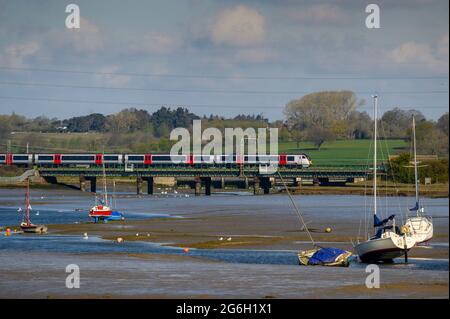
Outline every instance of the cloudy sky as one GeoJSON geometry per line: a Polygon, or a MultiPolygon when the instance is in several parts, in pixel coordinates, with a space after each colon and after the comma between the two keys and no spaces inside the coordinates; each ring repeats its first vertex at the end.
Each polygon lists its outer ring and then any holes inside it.
{"type": "MultiPolygon", "coordinates": [[[[381,29],[367,29],[365,7],[372,1],[348,0],[309,1],[295,0],[273,1],[268,0],[226,1],[176,0],[157,1],[129,0],[49,1],[0,0],[0,114],[15,112],[28,116],[69,117],[93,112],[112,113],[126,107],[144,108],[151,112],[162,106],[185,106],[197,114],[218,114],[228,116],[239,114],[261,114],[272,119],[283,119],[282,111],[287,102],[310,92],[321,90],[351,89],[361,98],[369,99],[373,92],[380,94],[380,105],[384,110],[395,107],[420,109],[426,116],[436,119],[448,109],[449,21],[447,0],[380,0],[376,2],[381,10],[381,29]],[[65,6],[75,2],[81,10],[81,29],[66,29],[65,6]]],[[[361,109],[371,111],[370,102],[361,109]]]]}

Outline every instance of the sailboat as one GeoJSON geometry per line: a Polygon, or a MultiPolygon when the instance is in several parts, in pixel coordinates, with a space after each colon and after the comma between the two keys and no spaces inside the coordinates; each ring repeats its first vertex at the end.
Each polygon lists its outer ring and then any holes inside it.
{"type": "Polygon", "coordinates": [[[422,244],[427,242],[432,239],[433,235],[433,225],[431,217],[426,217],[424,214],[424,208],[420,206],[419,197],[419,189],[418,166],[416,146],[415,121],[415,117],[413,115],[413,138],[414,160],[415,193],[415,206],[409,210],[412,212],[416,211],[416,216],[408,218],[404,226],[405,229],[411,232],[416,241],[416,245],[422,244]]]}
{"type": "Polygon", "coordinates": [[[352,258],[352,253],[348,251],[339,248],[331,247],[320,247],[315,243],[313,238],[302,215],[290,193],[290,192],[279,171],[277,171],[279,177],[282,182],[294,208],[302,224],[302,229],[304,229],[309,237],[313,247],[312,249],[301,251],[297,254],[299,263],[300,265],[309,266],[319,265],[322,266],[348,267],[352,258]]]}
{"type": "Polygon", "coordinates": [[[47,227],[44,225],[36,225],[31,223],[30,216],[31,207],[30,202],[30,182],[28,178],[27,180],[27,187],[25,197],[25,212],[23,216],[23,219],[20,225],[21,229],[26,233],[44,233],[47,231],[47,227]]]}
{"type": "Polygon", "coordinates": [[[100,203],[97,203],[97,195],[96,198],[96,202],[95,206],[90,209],[89,213],[89,217],[93,218],[96,223],[99,221],[106,221],[104,222],[115,220],[124,220],[123,216],[120,212],[114,211],[108,204],[108,196],[106,178],[106,173],[105,166],[103,163],[103,187],[104,185],[103,199],[100,200],[100,203]]]}
{"type": "Polygon", "coordinates": [[[373,207],[374,211],[373,226],[376,230],[375,234],[367,240],[363,242],[357,242],[354,248],[361,261],[366,263],[377,262],[392,262],[394,258],[405,256],[405,261],[407,261],[407,252],[416,244],[414,237],[406,233],[402,233],[399,227],[395,225],[395,215],[391,215],[383,220],[380,220],[377,215],[377,122],[378,118],[377,114],[378,102],[378,96],[374,95],[374,140],[373,177],[373,207]]]}

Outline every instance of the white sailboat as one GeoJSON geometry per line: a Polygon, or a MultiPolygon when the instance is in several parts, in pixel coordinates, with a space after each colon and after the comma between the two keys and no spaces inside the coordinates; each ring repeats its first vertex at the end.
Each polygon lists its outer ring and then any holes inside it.
{"type": "Polygon", "coordinates": [[[415,197],[416,201],[414,207],[409,210],[411,211],[415,211],[417,216],[408,218],[404,226],[406,230],[410,231],[412,235],[416,241],[416,245],[420,244],[425,243],[432,239],[433,235],[433,225],[431,217],[426,217],[424,214],[424,208],[420,206],[419,197],[419,186],[418,169],[418,165],[416,147],[415,120],[413,115],[413,138],[414,160],[415,193],[415,197]]]}
{"type": "Polygon", "coordinates": [[[381,220],[377,217],[377,117],[378,97],[374,95],[374,149],[373,168],[374,172],[373,181],[374,219],[373,226],[376,230],[375,235],[362,242],[357,242],[354,248],[359,257],[360,261],[368,263],[375,262],[392,262],[393,259],[405,255],[405,261],[407,261],[407,253],[415,244],[415,239],[409,234],[401,232],[398,226],[395,225],[395,215],[391,215],[385,219],[381,220]]]}

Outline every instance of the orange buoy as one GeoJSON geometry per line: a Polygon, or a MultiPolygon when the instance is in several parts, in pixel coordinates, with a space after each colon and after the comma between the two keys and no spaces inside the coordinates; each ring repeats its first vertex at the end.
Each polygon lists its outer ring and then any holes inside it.
{"type": "Polygon", "coordinates": [[[11,234],[11,229],[9,228],[7,228],[5,234],[5,236],[10,236],[11,234]]]}
{"type": "Polygon", "coordinates": [[[189,248],[185,248],[182,250],[186,253],[190,252],[189,251],[189,248]]]}

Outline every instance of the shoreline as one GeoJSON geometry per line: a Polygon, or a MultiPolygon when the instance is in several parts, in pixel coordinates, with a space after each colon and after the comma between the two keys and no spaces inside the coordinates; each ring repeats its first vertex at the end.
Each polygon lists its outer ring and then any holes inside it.
{"type": "MultiPolygon", "coordinates": [[[[363,195],[371,194],[372,190],[372,186],[361,183],[348,183],[344,186],[326,185],[328,186],[307,185],[303,185],[296,187],[289,187],[290,192],[294,195],[363,195]]],[[[63,178],[56,184],[52,184],[48,183],[41,178],[32,178],[30,187],[33,189],[78,189],[77,179],[72,178],[63,178]]],[[[449,183],[436,183],[438,184],[420,185],[420,189],[421,197],[432,198],[449,198],[449,183]]],[[[414,185],[410,184],[396,184],[389,182],[381,191],[384,196],[395,196],[406,197],[415,195],[414,185]]],[[[166,188],[170,190],[175,190],[188,194],[193,193],[190,188],[178,187],[168,184],[155,184],[155,187],[166,188]]],[[[239,188],[231,188],[219,189],[213,188],[211,193],[242,192],[253,192],[252,188],[247,189],[239,188]]],[[[135,181],[128,179],[119,179],[114,180],[118,186],[131,189],[135,187],[135,181]]],[[[25,182],[14,182],[12,183],[0,183],[0,189],[8,189],[21,188],[25,187],[25,182]]],[[[271,188],[271,193],[265,195],[280,194],[286,194],[284,187],[278,186],[278,189],[271,188]]]]}

